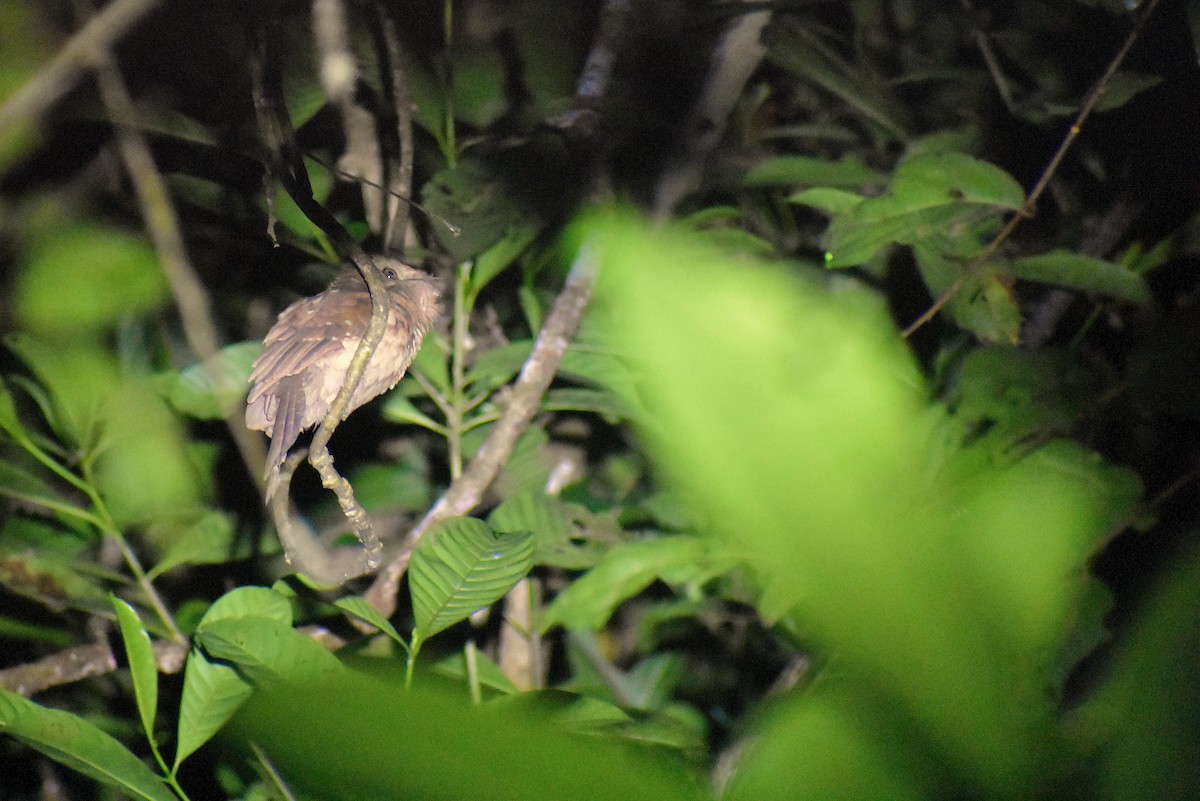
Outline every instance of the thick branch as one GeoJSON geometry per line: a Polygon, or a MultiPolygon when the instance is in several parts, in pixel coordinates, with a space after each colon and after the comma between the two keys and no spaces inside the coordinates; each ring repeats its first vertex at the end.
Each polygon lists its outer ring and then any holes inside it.
{"type": "MultiPolygon", "coordinates": [[[[106,644],[93,644],[69,648],[34,662],[0,670],[0,689],[27,697],[53,687],[112,672],[117,669],[117,660],[111,649],[106,644]]],[[[185,643],[158,641],[153,645],[156,664],[161,673],[176,674],[182,667],[190,646],[185,643]]]]}
{"type": "MultiPolygon", "coordinates": [[[[586,245],[576,258],[563,289],[556,299],[542,327],[530,356],[512,387],[508,405],[492,427],[486,440],[464,471],[410,533],[409,544],[415,544],[431,525],[449,517],[465,514],[477,506],[511,454],[518,438],[530,425],[545,393],[556,374],[566,348],[576,332],[593,290],[596,268],[595,253],[586,245]]],[[[385,566],[366,595],[368,601],[385,615],[393,613],[400,578],[408,562],[408,548],[385,566]]]]}

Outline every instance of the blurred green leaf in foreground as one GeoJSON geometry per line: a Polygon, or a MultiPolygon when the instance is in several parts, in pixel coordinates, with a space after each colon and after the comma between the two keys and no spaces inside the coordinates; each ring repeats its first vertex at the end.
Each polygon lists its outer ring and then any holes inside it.
{"type": "Polygon", "coordinates": [[[963,445],[947,412],[930,402],[919,372],[876,298],[859,289],[835,291],[779,268],[722,254],[672,230],[652,232],[620,214],[593,219],[581,232],[602,254],[601,299],[614,307],[614,339],[643,366],[646,394],[659,426],[645,433],[666,477],[698,506],[717,544],[743,559],[758,577],[760,613],[801,634],[831,665],[816,685],[779,706],[735,767],[728,793],[734,798],[921,797],[953,787],[974,797],[1023,797],[1044,779],[1060,752],[1055,703],[1055,663],[1090,581],[1084,565],[1092,548],[1139,495],[1136,479],[1070,442],[1058,441],[1008,457],[963,445]]]}

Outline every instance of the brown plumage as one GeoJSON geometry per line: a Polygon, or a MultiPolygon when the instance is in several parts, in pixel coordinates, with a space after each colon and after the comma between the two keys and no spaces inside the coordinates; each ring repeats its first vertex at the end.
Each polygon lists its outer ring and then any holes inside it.
{"type": "MultiPolygon", "coordinates": [[[[267,500],[276,492],[282,462],[302,431],[321,423],[343,383],[351,359],[369,324],[372,309],[369,291],[357,268],[344,266],[330,286],[317,295],[297,301],[283,311],[264,339],[264,350],[253,364],[250,380],[252,387],[247,400],[246,426],[266,432],[271,439],[266,468],[267,500]]],[[[372,357],[341,419],[383,392],[395,386],[410,365],[425,334],[438,315],[439,286],[431,276],[393,259],[378,259],[391,300],[386,333],[372,357]]]]}

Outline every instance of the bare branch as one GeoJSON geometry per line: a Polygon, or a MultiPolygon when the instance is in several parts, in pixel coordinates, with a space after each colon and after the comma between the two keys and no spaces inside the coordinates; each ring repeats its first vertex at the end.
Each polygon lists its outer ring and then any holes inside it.
{"type": "MultiPolygon", "coordinates": [[[[165,182],[155,163],[148,144],[136,124],[134,108],[123,78],[112,58],[96,55],[95,60],[101,97],[115,123],[119,150],[135,190],[145,224],[180,315],[184,334],[190,348],[205,370],[218,397],[228,397],[241,388],[231,387],[229,374],[214,363],[220,347],[207,290],[199,279],[189,257],[178,217],[165,182]]],[[[267,456],[261,441],[248,430],[240,414],[231,410],[225,414],[225,423],[251,478],[262,488],[261,465],[267,456]]]]}
{"type": "Polygon", "coordinates": [[[0,108],[0,136],[15,125],[28,123],[44,112],[60,99],[101,60],[106,58],[111,47],[134,26],[161,4],[162,0],[115,0],[98,13],[71,38],[59,53],[0,108]]]}
{"type": "MultiPolygon", "coordinates": [[[[565,350],[577,331],[584,311],[590,299],[595,280],[596,258],[591,246],[583,246],[576,258],[563,289],[557,297],[543,325],[529,357],[512,387],[508,405],[493,426],[486,440],[463,472],[409,534],[408,542],[414,545],[431,525],[449,517],[465,514],[477,506],[511,454],[517,440],[533,420],[543,396],[556,374],[565,350]]],[[[381,614],[390,615],[394,610],[399,581],[408,562],[408,547],[403,553],[390,561],[380,572],[365,597],[381,614]]]]}
{"type": "MultiPolygon", "coordinates": [[[[117,661],[111,649],[105,644],[91,644],[69,648],[34,662],[0,670],[0,689],[28,697],[50,688],[92,677],[114,672],[117,668],[117,661]]],[[[190,646],[185,643],[158,641],[153,644],[156,665],[161,673],[176,674],[182,667],[190,646]]]]}
{"type": "Polygon", "coordinates": [[[399,148],[398,164],[393,164],[389,170],[387,202],[387,217],[383,232],[384,253],[394,248],[403,249],[405,236],[409,221],[409,207],[411,203],[415,142],[413,124],[413,103],[409,92],[403,53],[394,20],[381,3],[376,3],[376,10],[380,24],[380,30],[389,70],[388,77],[396,119],[399,148]]]}
{"type": "Polygon", "coordinates": [[[1138,38],[1146,22],[1154,12],[1159,0],[1150,0],[1142,12],[1135,20],[1125,41],[1083,103],[1063,139],[1022,206],[980,254],[976,256],[952,284],[935,300],[933,304],[902,332],[902,337],[908,338],[928,322],[955,297],[966,281],[967,277],[986,264],[1023,221],[1036,215],[1037,203],[1071,147],[1082,131],[1084,125],[1130,50],[1138,38]]]}
{"type": "Polygon", "coordinates": [[[342,170],[366,179],[361,186],[365,216],[371,231],[381,233],[385,222],[383,183],[383,165],[380,145],[373,115],[355,101],[355,93],[359,75],[356,56],[351,48],[346,11],[341,0],[313,0],[313,29],[319,64],[318,69],[321,85],[330,103],[339,110],[342,120],[346,149],[337,162],[342,170]]]}

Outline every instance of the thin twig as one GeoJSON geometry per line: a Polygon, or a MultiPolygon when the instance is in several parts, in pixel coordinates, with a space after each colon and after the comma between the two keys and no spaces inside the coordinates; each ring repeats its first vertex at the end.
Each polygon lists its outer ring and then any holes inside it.
{"type": "Polygon", "coordinates": [[[312,0],[314,40],[319,64],[320,84],[330,104],[340,112],[346,148],[337,162],[344,171],[369,178],[360,185],[365,217],[372,232],[380,234],[385,226],[384,194],[378,187],[383,183],[383,160],[373,115],[357,103],[355,95],[359,75],[356,57],[351,47],[346,10],[341,0],[312,0]]]}
{"type": "MultiPolygon", "coordinates": [[[[216,362],[220,347],[218,333],[212,317],[210,299],[190,260],[179,220],[164,179],[156,165],[148,143],[137,126],[134,107],[123,79],[113,59],[97,55],[95,59],[98,83],[102,100],[115,124],[118,148],[135,191],[146,227],[179,313],[185,339],[208,376],[217,397],[229,397],[239,390],[231,385],[230,377],[216,362]]],[[[230,410],[224,414],[224,422],[251,478],[262,487],[263,480],[259,467],[267,456],[260,439],[251,434],[240,414],[230,410]]]]}
{"type": "Polygon", "coordinates": [[[393,165],[389,172],[387,203],[387,218],[383,232],[384,253],[398,247],[402,249],[408,225],[415,153],[415,141],[413,123],[413,107],[404,64],[404,56],[394,19],[381,2],[376,2],[376,11],[380,25],[380,32],[389,69],[388,75],[393,107],[396,115],[396,131],[399,147],[398,164],[393,165]]]}
{"type": "Polygon", "coordinates": [[[1016,113],[1016,107],[1011,90],[986,33],[975,23],[976,15],[973,0],[961,0],[961,4],[967,16],[973,37],[995,86],[1010,115],[1016,113]]]}
{"type": "Polygon", "coordinates": [[[44,66],[12,97],[0,109],[0,136],[15,125],[28,123],[43,113],[75,86],[99,60],[106,58],[112,46],[159,5],[163,0],[115,0],[98,13],[76,33],[50,62],[44,66]]]}
{"type": "Polygon", "coordinates": [[[902,337],[908,338],[929,321],[952,300],[965,283],[966,277],[982,267],[998,250],[1024,220],[1035,216],[1037,203],[1071,147],[1082,131],[1082,127],[1094,109],[1115,74],[1139,36],[1146,22],[1155,10],[1159,0],[1149,0],[1143,11],[1136,19],[1125,41],[1085,100],[1058,148],[1031,191],[1022,207],[984,249],[964,270],[931,306],[902,332],[902,337]]]}

